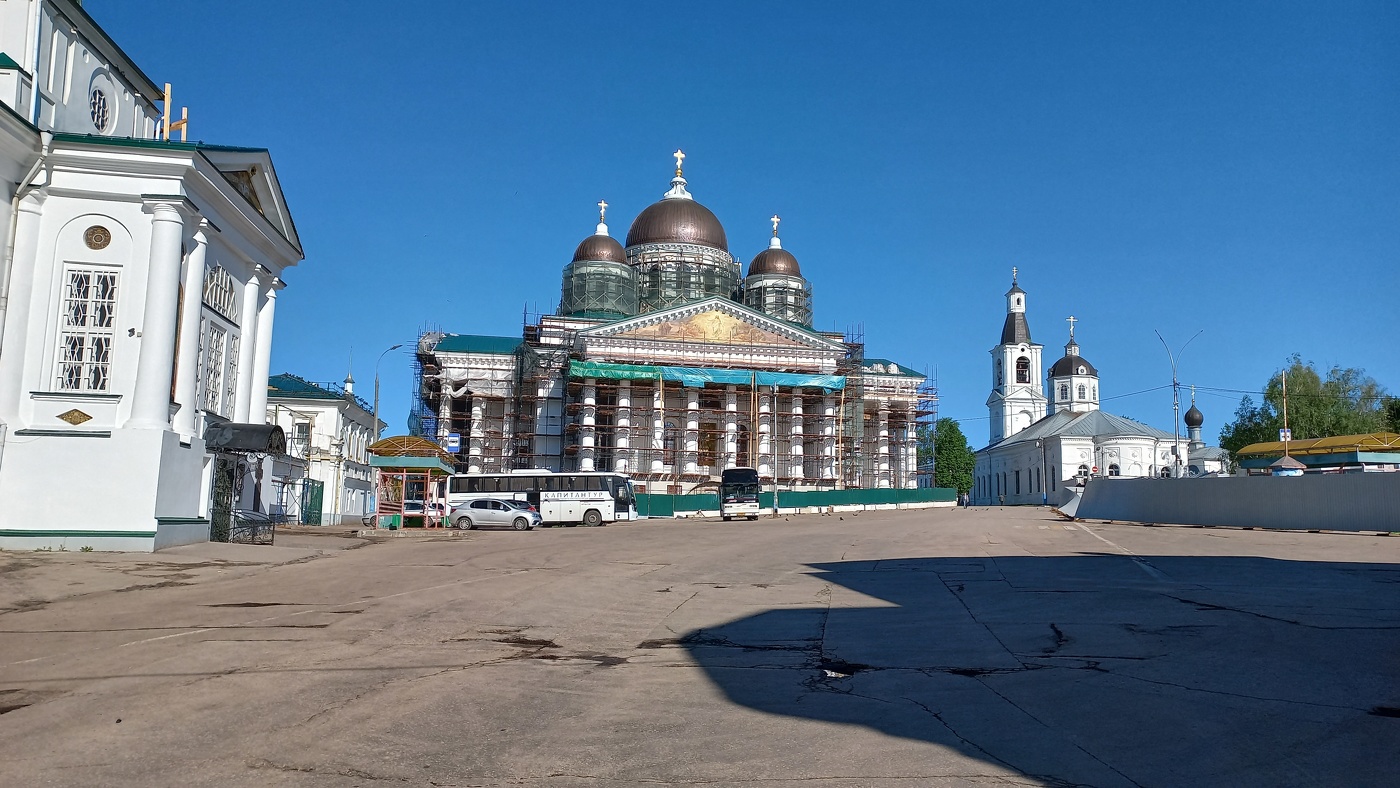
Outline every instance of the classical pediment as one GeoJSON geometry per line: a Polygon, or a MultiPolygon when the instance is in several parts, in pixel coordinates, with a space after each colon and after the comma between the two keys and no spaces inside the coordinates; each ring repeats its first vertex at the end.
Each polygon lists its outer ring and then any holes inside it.
{"type": "Polygon", "coordinates": [[[776,320],[727,299],[714,298],[699,302],[630,318],[582,332],[583,338],[659,341],[816,349],[825,351],[844,350],[841,345],[785,322],[776,320]]]}

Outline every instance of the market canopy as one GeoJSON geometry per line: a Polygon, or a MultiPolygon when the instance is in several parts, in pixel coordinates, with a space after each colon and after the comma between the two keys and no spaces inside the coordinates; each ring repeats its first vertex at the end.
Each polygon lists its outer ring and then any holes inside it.
{"type": "Polygon", "coordinates": [[[434,458],[449,463],[453,462],[454,457],[436,443],[421,437],[404,435],[386,438],[377,441],[369,446],[367,450],[370,454],[382,457],[415,457],[434,458]]]}
{"type": "Polygon", "coordinates": [[[1236,453],[1236,457],[1284,455],[1287,446],[1287,454],[1293,456],[1321,455],[1349,452],[1400,452],[1400,434],[1388,432],[1337,436],[1289,441],[1286,444],[1280,441],[1262,442],[1248,445],[1242,448],[1236,453]]]}

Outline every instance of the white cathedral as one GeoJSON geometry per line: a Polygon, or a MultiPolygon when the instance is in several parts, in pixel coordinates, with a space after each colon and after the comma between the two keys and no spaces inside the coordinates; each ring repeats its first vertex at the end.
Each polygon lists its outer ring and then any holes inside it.
{"type": "MultiPolygon", "coordinates": [[[[1099,404],[1099,371],[1082,355],[1074,336],[1075,317],[1069,317],[1069,336],[1063,356],[1042,376],[1042,346],[1033,342],[1027,318],[1027,294],[1017,283],[1017,272],[1013,268],[1013,283],[1006,295],[1006,315],[999,344],[992,349],[992,391],[987,402],[990,420],[989,445],[976,453],[972,502],[979,505],[1014,504],[1061,504],[1070,498],[1070,488],[1088,477],[1148,477],[1182,475],[1190,441],[1130,419],[1101,411],[1099,404]]],[[[1200,414],[1193,408],[1195,421],[1192,437],[1199,441],[1200,414]]]]}
{"type": "Polygon", "coordinates": [[[268,151],[185,141],[185,112],[172,120],[168,83],[163,90],[138,67],[75,0],[7,0],[0,5],[0,218],[0,439],[0,549],[148,550],[209,539],[211,519],[256,506],[257,483],[245,484],[281,432],[265,425],[273,321],[283,272],[304,257],[268,151]]]}

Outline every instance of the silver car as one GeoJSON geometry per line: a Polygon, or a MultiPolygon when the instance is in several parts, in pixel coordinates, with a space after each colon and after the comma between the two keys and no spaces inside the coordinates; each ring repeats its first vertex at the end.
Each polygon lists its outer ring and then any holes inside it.
{"type": "Polygon", "coordinates": [[[538,511],[527,502],[509,499],[481,498],[463,502],[452,510],[449,521],[453,525],[463,530],[491,526],[511,527],[520,531],[530,530],[541,524],[542,519],[538,511]]]}

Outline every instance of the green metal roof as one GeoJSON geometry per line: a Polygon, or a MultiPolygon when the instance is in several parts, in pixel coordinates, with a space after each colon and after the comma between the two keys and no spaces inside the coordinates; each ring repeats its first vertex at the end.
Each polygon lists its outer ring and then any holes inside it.
{"type": "Polygon", "coordinates": [[[433,352],[481,353],[486,354],[513,355],[523,342],[523,338],[480,335],[447,334],[434,345],[433,352]]]}
{"type": "Polygon", "coordinates": [[[23,67],[7,54],[3,52],[0,52],[0,70],[16,70],[23,71],[23,67]]]}
{"type": "Polygon", "coordinates": [[[85,143],[123,147],[149,148],[166,150],[244,152],[257,153],[270,153],[267,148],[219,145],[198,141],[194,142],[85,134],[79,134],[67,132],[55,132],[54,137],[56,141],[74,143],[85,143]]]}
{"type": "Polygon", "coordinates": [[[880,364],[886,367],[893,366],[898,369],[898,373],[884,373],[872,372],[872,374],[897,374],[908,377],[913,377],[924,378],[924,375],[912,369],[896,363],[887,359],[877,358],[867,358],[862,361],[862,371],[871,371],[866,368],[874,364],[880,364]]]}
{"type": "Polygon", "coordinates": [[[268,386],[269,396],[293,397],[307,399],[317,399],[340,400],[342,396],[287,372],[269,377],[268,386]]]}

